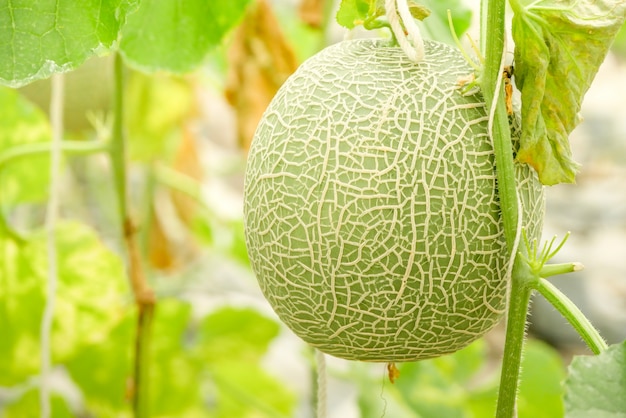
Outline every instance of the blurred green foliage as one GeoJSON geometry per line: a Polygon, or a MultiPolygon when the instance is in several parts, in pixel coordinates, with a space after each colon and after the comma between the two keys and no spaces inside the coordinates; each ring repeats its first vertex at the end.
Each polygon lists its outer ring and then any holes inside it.
{"type": "MultiPolygon", "coordinates": [[[[2,123],[0,123],[0,150],[8,150],[19,146],[50,141],[51,135],[50,127],[46,116],[41,110],[22,97],[17,91],[0,86],[0,104],[2,123]]],[[[0,208],[7,210],[10,206],[20,203],[43,201],[46,197],[49,179],[49,171],[47,158],[42,156],[36,157],[30,156],[29,158],[13,162],[7,167],[0,166],[0,188],[2,192],[0,200],[0,208]],[[31,169],[35,164],[40,170],[31,169]]]]}

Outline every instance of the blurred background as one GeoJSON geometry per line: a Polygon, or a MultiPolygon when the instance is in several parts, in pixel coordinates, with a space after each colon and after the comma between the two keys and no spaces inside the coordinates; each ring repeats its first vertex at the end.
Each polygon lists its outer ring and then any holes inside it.
{"type": "MultiPolygon", "coordinates": [[[[387,35],[340,28],[334,20],[338,4],[328,0],[252,0],[238,23],[208,56],[200,69],[183,77],[160,73],[149,75],[126,68],[125,119],[129,140],[130,194],[144,268],[158,297],[149,351],[150,417],[312,417],[314,409],[315,369],[313,352],[279,322],[261,294],[247,259],[242,224],[242,190],[246,156],[257,122],[278,88],[301,62],[324,47],[348,37],[387,35]]],[[[110,163],[104,154],[65,157],[58,244],[62,277],[52,345],[55,375],[53,417],[131,417],[127,382],[131,373],[135,315],[120,255],[122,246],[110,163]]],[[[583,165],[575,184],[548,187],[544,239],[573,233],[555,261],[581,261],[586,270],[552,280],[583,310],[611,344],[626,339],[626,34],[623,30],[586,97],[582,112],[584,120],[571,136],[574,158],[583,165]]],[[[453,356],[400,366],[401,375],[394,385],[387,380],[385,365],[353,363],[328,357],[328,416],[332,418],[369,417],[493,417],[504,330],[500,326],[484,338],[453,356]]],[[[10,234],[28,238],[23,246],[3,243],[3,273],[6,286],[0,292],[6,321],[0,345],[0,417],[38,417],[38,334],[45,274],[45,238],[42,232],[48,181],[46,156],[22,159],[2,172],[2,208],[10,234]]],[[[561,382],[571,355],[588,352],[571,327],[539,296],[532,302],[530,336],[522,377],[520,417],[553,417],[562,415],[561,382]]],[[[109,138],[111,129],[112,57],[94,58],[66,76],[65,111],[65,138],[83,141],[109,138]]],[[[5,121],[0,128],[0,153],[13,145],[7,138],[19,130],[22,140],[36,142],[46,135],[50,81],[37,81],[17,91],[0,90],[0,114],[5,121]]],[[[432,8],[453,8],[457,31],[469,30],[476,40],[477,1],[433,1],[432,8]]],[[[423,30],[427,37],[452,42],[447,25],[434,18],[423,30]]]]}

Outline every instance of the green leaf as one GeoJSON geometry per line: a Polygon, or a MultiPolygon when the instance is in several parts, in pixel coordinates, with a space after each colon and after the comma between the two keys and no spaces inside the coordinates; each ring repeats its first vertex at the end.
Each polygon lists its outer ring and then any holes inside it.
{"type": "Polygon", "coordinates": [[[118,36],[118,31],[124,20],[126,13],[134,7],[138,0],[82,0],[78,6],[74,0],[14,0],[0,5],[0,84],[18,87],[38,79],[46,78],[56,72],[65,72],[76,68],[91,56],[104,54],[112,47],[118,36]]]}
{"type": "Polygon", "coordinates": [[[512,34],[515,41],[515,81],[522,94],[522,115],[523,127],[520,148],[517,154],[517,159],[534,167],[542,183],[548,185],[574,182],[578,164],[573,161],[568,139],[569,135],[579,122],[579,116],[582,100],[618,31],[626,18],[626,2],[618,0],[582,0],[565,2],[561,0],[511,0],[514,12],[512,34]]]}
{"type": "MultiPolygon", "coordinates": [[[[71,358],[85,345],[98,343],[106,339],[111,329],[122,319],[125,312],[124,299],[128,292],[124,269],[121,259],[107,248],[103,244],[92,230],[78,223],[63,222],[58,224],[56,231],[56,244],[58,255],[58,285],[51,343],[53,362],[58,363],[71,358]]],[[[45,285],[47,278],[47,243],[45,234],[39,231],[26,244],[19,244],[0,236],[0,327],[2,334],[0,341],[0,385],[10,385],[19,383],[31,375],[38,373],[40,364],[40,326],[45,300],[45,285]]]]}
{"type": "Polygon", "coordinates": [[[616,418],[626,416],[626,364],[626,341],[619,344],[611,346],[607,350],[596,356],[575,356],[569,368],[569,375],[565,383],[566,394],[565,401],[566,417],[571,418],[616,418]]]}
{"type": "Polygon", "coordinates": [[[183,73],[191,71],[200,65],[210,50],[221,42],[226,33],[236,25],[242,17],[250,0],[213,1],[199,0],[187,0],[183,2],[175,0],[143,0],[138,10],[129,16],[127,22],[122,31],[120,49],[127,62],[133,67],[148,72],[163,70],[175,73],[183,73]]]}
{"type": "Polygon", "coordinates": [[[134,341],[136,319],[134,315],[127,314],[108,334],[105,339],[83,347],[71,358],[64,365],[73,380],[78,386],[82,392],[86,408],[93,417],[120,417],[131,408],[126,393],[129,376],[132,376],[132,349],[134,341]]]}
{"type": "Polygon", "coordinates": [[[368,18],[368,14],[370,7],[370,0],[342,0],[336,15],[336,19],[339,24],[349,29],[352,29],[358,25],[361,25],[368,18]]]}
{"type": "MultiPolygon", "coordinates": [[[[20,145],[30,144],[50,141],[51,135],[50,127],[46,116],[41,110],[25,99],[15,90],[0,87],[0,113],[2,120],[0,124],[0,158],[13,147],[20,145]]],[[[0,206],[7,207],[17,203],[35,202],[45,199],[48,190],[49,168],[48,157],[36,156],[25,159],[12,161],[0,169],[0,206]]]]}
{"type": "Polygon", "coordinates": [[[248,308],[242,309],[224,307],[205,318],[200,327],[199,341],[202,347],[202,353],[207,362],[218,362],[224,359],[235,359],[246,362],[256,363],[266,351],[269,344],[279,333],[279,325],[274,321],[260,314],[256,310],[248,308]]]}

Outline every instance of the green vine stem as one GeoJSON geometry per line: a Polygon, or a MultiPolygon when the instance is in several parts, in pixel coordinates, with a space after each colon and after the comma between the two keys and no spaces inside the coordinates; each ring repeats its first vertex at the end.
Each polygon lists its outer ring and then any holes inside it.
{"type": "Polygon", "coordinates": [[[574,303],[556,287],[544,278],[540,278],[535,285],[536,290],[550,302],[570,323],[587,344],[594,354],[598,354],[608,348],[606,343],[591,323],[574,303]]]}
{"type": "MultiPolygon", "coordinates": [[[[49,154],[52,147],[51,142],[39,142],[37,143],[32,143],[15,146],[10,148],[4,152],[0,153],[0,172],[5,166],[22,158],[28,157],[39,154],[49,154]]],[[[60,149],[64,154],[83,155],[107,151],[109,147],[109,142],[104,140],[90,141],[82,141],[67,140],[59,142],[60,149]]]]}
{"type": "Polygon", "coordinates": [[[113,168],[114,183],[118,199],[119,216],[123,226],[123,237],[126,249],[130,283],[133,291],[137,308],[137,325],[135,339],[133,375],[130,393],[132,398],[133,411],[135,418],[145,417],[149,416],[148,408],[149,352],[152,322],[156,300],[153,292],[147,282],[141,263],[139,247],[135,238],[136,229],[130,217],[127,198],[126,147],[123,119],[124,70],[121,56],[116,53],[114,61],[114,75],[115,83],[113,103],[114,120],[111,143],[109,150],[113,168]]]}
{"type": "MultiPolygon", "coordinates": [[[[482,17],[486,20],[482,22],[481,33],[487,35],[480,43],[485,46],[485,65],[481,80],[481,86],[488,108],[495,111],[492,130],[498,186],[503,224],[507,247],[512,253],[518,239],[518,218],[519,214],[509,122],[504,103],[504,95],[502,90],[496,92],[496,86],[501,84],[501,64],[505,41],[505,0],[486,0],[488,4],[482,4],[482,17]]],[[[516,254],[511,253],[514,262],[510,280],[506,326],[506,337],[496,416],[500,418],[512,418],[515,414],[515,409],[528,307],[532,290],[531,284],[533,277],[527,264],[516,254]]],[[[526,252],[522,245],[521,252],[526,252]]]]}

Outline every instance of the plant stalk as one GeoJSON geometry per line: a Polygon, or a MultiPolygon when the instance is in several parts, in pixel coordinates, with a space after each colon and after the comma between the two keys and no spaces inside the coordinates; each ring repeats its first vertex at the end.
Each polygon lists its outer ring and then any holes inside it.
{"type": "Polygon", "coordinates": [[[570,299],[551,283],[544,278],[540,278],[535,286],[536,290],[558,310],[570,323],[589,347],[593,353],[597,355],[608,348],[607,344],[590,322],[579,309],[570,299]]]}
{"type": "Polygon", "coordinates": [[[114,62],[114,72],[115,84],[113,105],[114,117],[114,122],[111,143],[109,150],[113,168],[114,182],[118,200],[119,216],[123,226],[123,238],[126,250],[129,278],[134,295],[138,313],[135,340],[133,374],[132,383],[130,392],[132,401],[134,418],[140,418],[149,416],[148,407],[148,389],[147,385],[149,372],[149,351],[152,322],[156,300],[153,292],[147,282],[141,263],[140,251],[136,239],[136,230],[129,213],[127,194],[126,149],[126,144],[123,126],[123,101],[124,79],[122,57],[117,53],[114,62]]]}
{"type": "MultiPolygon", "coordinates": [[[[518,232],[519,210],[512,145],[508,117],[505,107],[503,90],[496,91],[496,86],[501,84],[501,65],[505,44],[505,0],[484,0],[481,9],[483,18],[481,32],[487,36],[481,43],[485,48],[485,65],[481,85],[488,109],[495,110],[492,130],[497,178],[502,220],[508,251],[514,261],[509,287],[506,323],[506,337],[502,370],[496,414],[497,418],[510,418],[515,416],[516,402],[528,307],[532,290],[530,283],[533,277],[528,266],[517,253],[513,254],[519,239],[518,232]]],[[[522,245],[519,252],[524,255],[526,249],[522,245]]]]}

